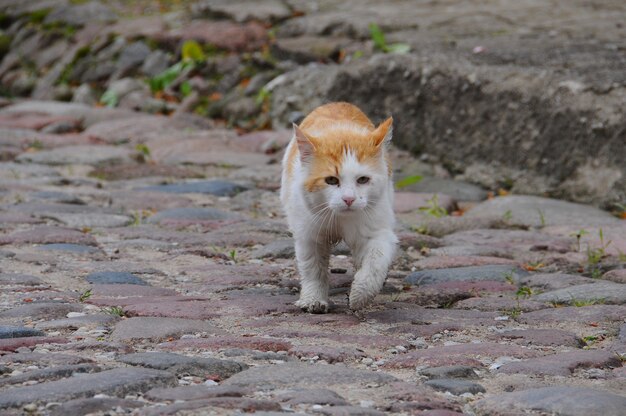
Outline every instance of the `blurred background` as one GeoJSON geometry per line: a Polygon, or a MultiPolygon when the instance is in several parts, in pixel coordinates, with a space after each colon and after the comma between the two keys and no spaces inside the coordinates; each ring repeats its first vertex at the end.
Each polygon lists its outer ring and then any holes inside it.
{"type": "Polygon", "coordinates": [[[481,200],[486,192],[503,195],[515,193],[549,196],[593,204],[623,214],[626,189],[626,3],[621,0],[541,0],[458,1],[454,0],[259,0],[163,1],[0,0],[0,93],[3,105],[25,98],[66,101],[166,115],[188,115],[210,126],[234,128],[240,133],[261,130],[285,131],[286,140],[274,142],[266,152],[279,150],[290,136],[285,129],[322,103],[343,100],[360,106],[377,123],[390,114],[395,119],[394,143],[416,157],[397,178],[428,176],[436,179],[419,183],[420,191],[442,191],[455,178],[478,186],[455,191],[473,193],[481,200]]]}

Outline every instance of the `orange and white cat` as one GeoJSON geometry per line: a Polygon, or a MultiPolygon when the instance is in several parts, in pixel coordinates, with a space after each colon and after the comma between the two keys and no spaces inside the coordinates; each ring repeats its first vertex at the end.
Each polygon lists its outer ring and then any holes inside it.
{"type": "Polygon", "coordinates": [[[377,127],[356,106],[346,103],[331,103],[319,107],[310,113],[299,126],[293,124],[294,135],[284,155],[281,188],[281,199],[295,242],[296,257],[301,283],[300,299],[295,304],[310,313],[327,313],[329,308],[329,259],[332,246],[343,240],[351,248],[356,270],[349,297],[349,305],[352,310],[361,309],[379,293],[383,285],[395,251],[397,239],[393,231],[394,225],[392,172],[386,149],[392,134],[392,117],[386,120],[377,127]]]}

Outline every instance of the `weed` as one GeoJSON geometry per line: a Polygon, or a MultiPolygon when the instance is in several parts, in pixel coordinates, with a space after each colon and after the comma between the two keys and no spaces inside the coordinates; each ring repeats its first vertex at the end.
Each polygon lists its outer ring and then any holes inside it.
{"type": "Polygon", "coordinates": [[[92,289],[88,289],[82,293],[79,297],[79,301],[81,302],[85,302],[88,298],[92,296],[92,289]]]}
{"type": "Polygon", "coordinates": [[[582,338],[583,341],[588,345],[590,345],[598,341],[598,337],[593,335],[589,335],[582,338]]]}
{"type": "Polygon", "coordinates": [[[103,309],[105,313],[116,316],[121,317],[122,317],[126,316],[124,311],[121,307],[115,306],[107,308],[103,309]]]}
{"type": "Polygon", "coordinates": [[[511,271],[504,273],[503,274],[504,279],[510,284],[513,285],[515,285],[514,275],[514,271],[512,269],[511,271]]]}
{"type": "Polygon", "coordinates": [[[537,209],[538,213],[540,217],[540,225],[542,228],[546,226],[545,217],[543,211],[541,209],[537,209]]]}
{"type": "Polygon", "coordinates": [[[422,176],[418,175],[412,175],[414,176],[409,176],[398,181],[395,185],[396,189],[401,189],[407,186],[420,182],[423,178],[422,176]]]}
{"type": "Polygon", "coordinates": [[[520,286],[516,292],[516,297],[517,299],[521,298],[525,298],[530,297],[533,293],[532,289],[530,287],[526,286],[520,286]]]}
{"type": "Polygon", "coordinates": [[[236,256],[237,258],[237,253],[236,249],[233,249],[229,251],[229,257],[235,262],[237,261],[236,256]]]}
{"type": "Polygon", "coordinates": [[[507,210],[502,216],[502,219],[506,222],[508,222],[512,220],[512,212],[511,210],[507,210]]]}
{"type": "Polygon", "coordinates": [[[582,299],[572,299],[570,302],[572,306],[579,307],[591,306],[593,305],[600,304],[604,304],[606,300],[602,299],[586,299],[588,300],[582,299]]]}
{"type": "Polygon", "coordinates": [[[207,59],[200,44],[193,40],[186,40],[183,44],[181,51],[181,56],[183,61],[188,61],[203,62],[207,59]]]}
{"type": "Polygon", "coordinates": [[[411,48],[409,44],[403,43],[387,44],[384,34],[378,25],[374,23],[369,24],[370,33],[371,37],[374,43],[375,48],[385,53],[392,53],[405,54],[410,52],[411,48]]]}
{"type": "Polygon", "coordinates": [[[438,199],[438,195],[436,193],[431,199],[427,201],[428,206],[420,208],[420,210],[427,214],[437,218],[440,218],[448,215],[447,210],[439,205],[438,199]]]}
{"type": "Polygon", "coordinates": [[[135,145],[135,150],[139,152],[140,152],[143,157],[143,161],[150,160],[151,160],[151,153],[150,149],[146,144],[142,143],[135,145]]]}
{"type": "Polygon", "coordinates": [[[578,232],[570,234],[570,236],[576,237],[577,241],[578,252],[582,251],[581,250],[581,244],[580,246],[582,236],[583,236],[590,233],[584,229],[580,229],[578,232]]]}
{"type": "Polygon", "coordinates": [[[99,100],[101,104],[105,105],[107,107],[112,108],[116,107],[119,102],[119,98],[116,92],[110,89],[104,92],[104,93],[99,100]]]}
{"type": "MultiPolygon", "coordinates": [[[[521,314],[522,311],[518,304],[518,306],[516,307],[511,309],[504,312],[507,315],[511,318],[514,319],[518,318],[521,314]]],[[[519,301],[518,299],[518,303],[519,305],[519,301]]]]}

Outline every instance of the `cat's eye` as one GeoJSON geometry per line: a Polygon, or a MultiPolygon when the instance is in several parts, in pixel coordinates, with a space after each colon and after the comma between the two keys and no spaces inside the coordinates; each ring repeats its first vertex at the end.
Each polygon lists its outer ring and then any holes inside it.
{"type": "Polygon", "coordinates": [[[333,176],[330,176],[325,178],[325,182],[329,185],[334,185],[332,186],[339,185],[339,180],[338,178],[333,176]]]}
{"type": "Polygon", "coordinates": [[[365,184],[369,183],[370,179],[370,178],[366,176],[362,176],[358,178],[357,181],[358,184],[365,184]]]}

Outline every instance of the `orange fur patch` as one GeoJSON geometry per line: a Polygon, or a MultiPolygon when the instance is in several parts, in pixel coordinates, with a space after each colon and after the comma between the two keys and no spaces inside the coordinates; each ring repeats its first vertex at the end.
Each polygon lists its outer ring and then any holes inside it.
{"type": "MultiPolygon", "coordinates": [[[[341,169],[341,163],[343,156],[347,151],[351,151],[361,163],[368,164],[375,168],[379,167],[380,161],[381,144],[392,124],[392,118],[386,119],[377,129],[366,115],[354,105],[347,103],[341,102],[328,104],[319,107],[309,114],[299,126],[314,147],[314,153],[309,177],[305,183],[306,191],[313,192],[322,189],[327,185],[324,180],[329,176],[338,176],[341,169]]],[[[288,158],[287,175],[291,177],[293,162],[299,155],[298,147],[294,144],[289,151],[288,158]]],[[[391,175],[391,166],[388,159],[385,155],[389,175],[391,175]]]]}

